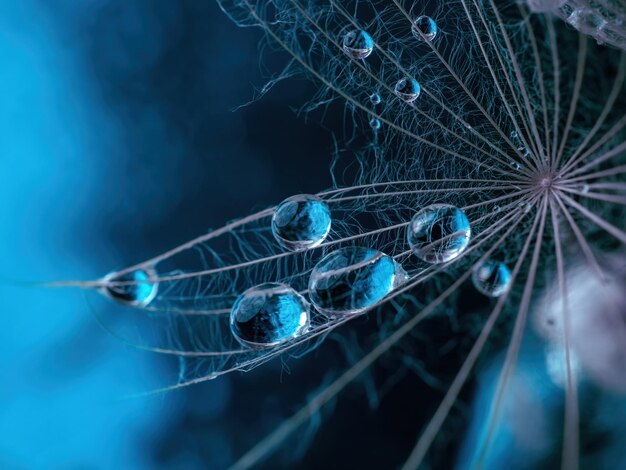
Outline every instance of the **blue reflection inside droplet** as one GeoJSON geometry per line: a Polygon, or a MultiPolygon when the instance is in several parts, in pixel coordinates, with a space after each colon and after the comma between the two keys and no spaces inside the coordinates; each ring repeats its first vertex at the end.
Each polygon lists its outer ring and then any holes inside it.
{"type": "Polygon", "coordinates": [[[468,246],[471,235],[471,229],[469,221],[463,211],[451,205],[443,204],[435,204],[424,208],[413,217],[407,229],[407,240],[415,255],[424,261],[435,264],[450,261],[459,256],[468,246]]]}
{"type": "Polygon", "coordinates": [[[395,86],[394,91],[399,98],[408,103],[415,101],[419,96],[421,92],[421,87],[416,79],[410,78],[405,78],[398,81],[395,86]]]}
{"type": "Polygon", "coordinates": [[[290,287],[279,283],[266,283],[251,288],[247,290],[237,298],[231,311],[230,320],[231,331],[234,337],[245,346],[256,347],[272,346],[293,338],[302,333],[307,327],[309,320],[307,304],[303,297],[290,287]]]}
{"type": "Polygon", "coordinates": [[[373,38],[365,31],[361,30],[349,31],[344,37],[343,42],[343,49],[346,54],[355,59],[363,59],[368,57],[372,53],[374,46],[373,38]]]}
{"type": "Polygon", "coordinates": [[[355,247],[348,247],[336,251],[323,258],[314,268],[311,275],[309,285],[309,294],[311,301],[320,311],[331,315],[336,313],[347,314],[359,312],[371,307],[388,295],[398,285],[405,280],[405,274],[401,267],[389,256],[371,248],[355,247]]]}
{"type": "Polygon", "coordinates": [[[418,39],[428,41],[432,41],[436,36],[438,32],[438,27],[435,21],[431,18],[427,16],[421,16],[415,20],[412,26],[412,34],[418,39]]]}
{"type": "Polygon", "coordinates": [[[140,269],[118,276],[107,276],[105,280],[113,284],[105,287],[102,293],[122,303],[134,306],[146,306],[153,300],[156,295],[158,288],[158,282],[148,282],[148,279],[155,279],[156,273],[152,270],[147,270],[140,269]]]}
{"type": "Polygon", "coordinates": [[[511,282],[511,273],[507,265],[501,262],[490,260],[486,260],[477,266],[472,273],[472,281],[476,289],[483,294],[492,297],[498,297],[507,291],[511,282]]]}
{"type": "Polygon", "coordinates": [[[272,219],[272,232],[277,241],[284,247],[291,250],[301,250],[316,246],[323,242],[330,230],[331,224],[331,217],[330,210],[327,204],[315,195],[298,195],[289,198],[278,205],[272,219]]]}

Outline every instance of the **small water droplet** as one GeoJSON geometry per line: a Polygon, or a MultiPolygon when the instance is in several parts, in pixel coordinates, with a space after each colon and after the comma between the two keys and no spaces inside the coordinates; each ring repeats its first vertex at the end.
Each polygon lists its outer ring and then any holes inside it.
{"type": "Polygon", "coordinates": [[[394,90],[396,95],[405,102],[410,103],[414,102],[419,96],[421,92],[421,87],[416,79],[410,78],[404,78],[397,82],[394,90]]]}
{"type": "Polygon", "coordinates": [[[272,220],[272,232],[276,240],[285,248],[289,250],[302,250],[314,247],[322,243],[329,233],[331,226],[331,216],[329,206],[318,197],[314,195],[301,194],[289,198],[280,203],[276,208],[272,220]]]}
{"type": "Polygon", "coordinates": [[[355,59],[365,59],[372,53],[374,46],[374,42],[371,36],[366,31],[360,30],[354,30],[347,33],[346,34],[343,39],[343,51],[349,56],[355,59]]]}
{"type": "Polygon", "coordinates": [[[158,282],[148,281],[157,277],[156,271],[152,268],[148,269],[138,269],[117,277],[114,272],[104,277],[104,281],[111,284],[99,289],[102,294],[115,300],[123,304],[136,307],[144,307],[150,303],[156,295],[158,290],[158,282]]]}
{"type": "Polygon", "coordinates": [[[414,21],[412,25],[412,32],[413,36],[420,40],[424,40],[429,42],[435,39],[437,35],[438,31],[438,27],[436,23],[431,17],[425,16],[421,16],[414,21]]]}
{"type": "Polygon", "coordinates": [[[377,93],[375,93],[370,96],[370,100],[372,104],[376,105],[380,104],[382,100],[381,96],[377,93]]]}
{"type": "Polygon", "coordinates": [[[415,255],[422,260],[432,264],[436,264],[450,261],[456,258],[465,250],[469,243],[471,235],[471,229],[469,221],[463,211],[454,206],[446,204],[433,204],[417,212],[412,219],[407,229],[407,241],[415,255]]]}
{"type": "Polygon", "coordinates": [[[502,262],[491,260],[486,260],[474,268],[472,275],[472,281],[476,289],[483,294],[490,297],[498,297],[504,293],[509,289],[511,282],[511,273],[508,267],[502,262]]]}
{"type": "Polygon", "coordinates": [[[528,202],[522,201],[518,203],[518,208],[525,214],[529,213],[532,208],[532,205],[528,202]]]}

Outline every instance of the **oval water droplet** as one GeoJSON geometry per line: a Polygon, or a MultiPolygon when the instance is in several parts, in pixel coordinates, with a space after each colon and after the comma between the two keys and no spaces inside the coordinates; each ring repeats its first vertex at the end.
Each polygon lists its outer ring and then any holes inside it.
{"type": "Polygon", "coordinates": [[[347,247],[332,252],[322,259],[313,269],[309,283],[309,296],[311,301],[319,311],[327,315],[332,316],[358,313],[374,306],[390,293],[398,286],[406,282],[407,276],[404,270],[393,258],[372,248],[358,247],[347,247]]]}
{"type": "Polygon", "coordinates": [[[230,313],[230,326],[233,336],[244,346],[255,348],[271,347],[294,338],[305,332],[309,324],[309,318],[308,305],[305,299],[291,287],[278,283],[266,283],[249,288],[237,298],[230,313]]]}
{"type": "Polygon", "coordinates": [[[395,94],[401,99],[407,103],[411,103],[415,101],[419,96],[421,92],[421,88],[419,84],[415,79],[411,78],[405,78],[398,81],[394,89],[395,94]]]}
{"type": "Polygon", "coordinates": [[[471,235],[471,229],[469,221],[463,211],[454,206],[446,204],[433,204],[417,212],[412,219],[407,229],[407,240],[414,254],[424,261],[434,264],[451,261],[457,257],[465,250],[469,243],[471,235]]]}
{"type": "Polygon", "coordinates": [[[343,51],[349,56],[355,59],[365,59],[372,53],[374,46],[374,42],[371,36],[365,30],[354,30],[345,34],[343,41],[343,51]]]}
{"type": "Polygon", "coordinates": [[[100,289],[102,294],[115,300],[123,304],[136,307],[145,307],[153,300],[157,293],[158,289],[158,281],[148,281],[157,277],[156,271],[151,268],[147,269],[139,269],[120,275],[112,273],[104,277],[104,281],[109,284],[100,289]]]}
{"type": "Polygon", "coordinates": [[[501,262],[492,260],[485,260],[474,268],[472,275],[472,282],[476,289],[483,294],[490,297],[498,297],[507,291],[511,284],[511,273],[507,265],[501,262]]]}
{"type": "Polygon", "coordinates": [[[412,25],[412,32],[413,36],[420,40],[430,41],[434,40],[437,35],[438,31],[438,27],[435,21],[431,17],[423,15],[425,16],[421,16],[414,21],[412,25]]]}
{"type": "Polygon", "coordinates": [[[307,249],[321,244],[327,236],[331,227],[331,216],[329,206],[318,197],[314,195],[301,194],[286,199],[276,207],[272,220],[272,232],[276,240],[286,249],[295,251],[307,249]]]}

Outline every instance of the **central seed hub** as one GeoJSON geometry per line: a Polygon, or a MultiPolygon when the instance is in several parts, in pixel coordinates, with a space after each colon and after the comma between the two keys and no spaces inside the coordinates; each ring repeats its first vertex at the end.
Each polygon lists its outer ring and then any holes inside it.
{"type": "Polygon", "coordinates": [[[541,172],[537,177],[536,182],[539,188],[543,190],[547,190],[551,188],[555,180],[556,175],[552,172],[541,172]]]}
{"type": "Polygon", "coordinates": [[[540,185],[541,187],[546,189],[550,187],[551,187],[552,183],[553,180],[551,178],[547,177],[543,177],[540,181],[540,185]]]}

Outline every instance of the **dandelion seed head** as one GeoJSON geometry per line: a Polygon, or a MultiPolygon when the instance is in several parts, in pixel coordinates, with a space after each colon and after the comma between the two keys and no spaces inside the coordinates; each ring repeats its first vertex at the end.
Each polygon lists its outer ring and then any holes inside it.
{"type": "MultiPolygon", "coordinates": [[[[566,434],[563,447],[564,466],[578,458],[570,352],[574,351],[584,370],[611,389],[623,387],[621,327],[609,331],[608,324],[621,318],[622,289],[607,290],[605,311],[591,327],[581,320],[584,307],[598,284],[572,276],[572,260],[581,258],[600,274],[624,242],[626,151],[625,84],[626,58],[618,50],[600,47],[572,28],[545,15],[531,15],[520,2],[427,2],[407,8],[403,2],[303,2],[299,0],[240,0],[219,2],[239,26],[257,26],[266,33],[268,46],[289,56],[287,66],[270,79],[271,86],[299,74],[318,84],[316,93],[301,112],[313,116],[342,112],[344,124],[332,165],[333,186],[312,196],[297,196],[226,225],[114,275],[108,280],[157,265],[159,293],[143,309],[163,315],[149,317],[153,325],[161,320],[170,344],[165,352],[182,358],[178,388],[235,371],[247,371],[279,356],[298,356],[318,345],[329,333],[351,331],[352,320],[379,311],[376,332],[361,341],[375,346],[274,433],[242,458],[241,469],[257,463],[371,365],[392,349],[410,348],[426,322],[447,312],[454,331],[472,342],[461,346],[462,364],[456,376],[431,379],[438,371],[422,372],[444,395],[407,459],[406,468],[417,468],[427,457],[469,376],[494,341],[507,352],[490,404],[482,443],[476,449],[476,459],[486,459],[498,429],[505,394],[519,378],[514,372],[529,318],[538,305],[544,305],[539,327],[548,345],[557,341],[566,350],[566,434]],[[490,312],[473,328],[459,326],[472,314],[460,307],[458,291],[473,280],[477,290],[490,297],[490,312]],[[563,307],[563,286],[584,297],[563,307]],[[570,342],[563,341],[568,314],[572,320],[570,342]],[[313,308],[303,330],[304,305],[313,308]],[[601,350],[593,349],[604,335],[610,338],[601,350]],[[556,300],[540,301],[546,287],[556,300]],[[415,40],[415,17],[422,18],[415,40]]],[[[575,15],[571,2],[529,2],[533,11],[575,15]]],[[[568,22],[583,32],[591,24],[589,15],[579,13],[568,22]]]]}

